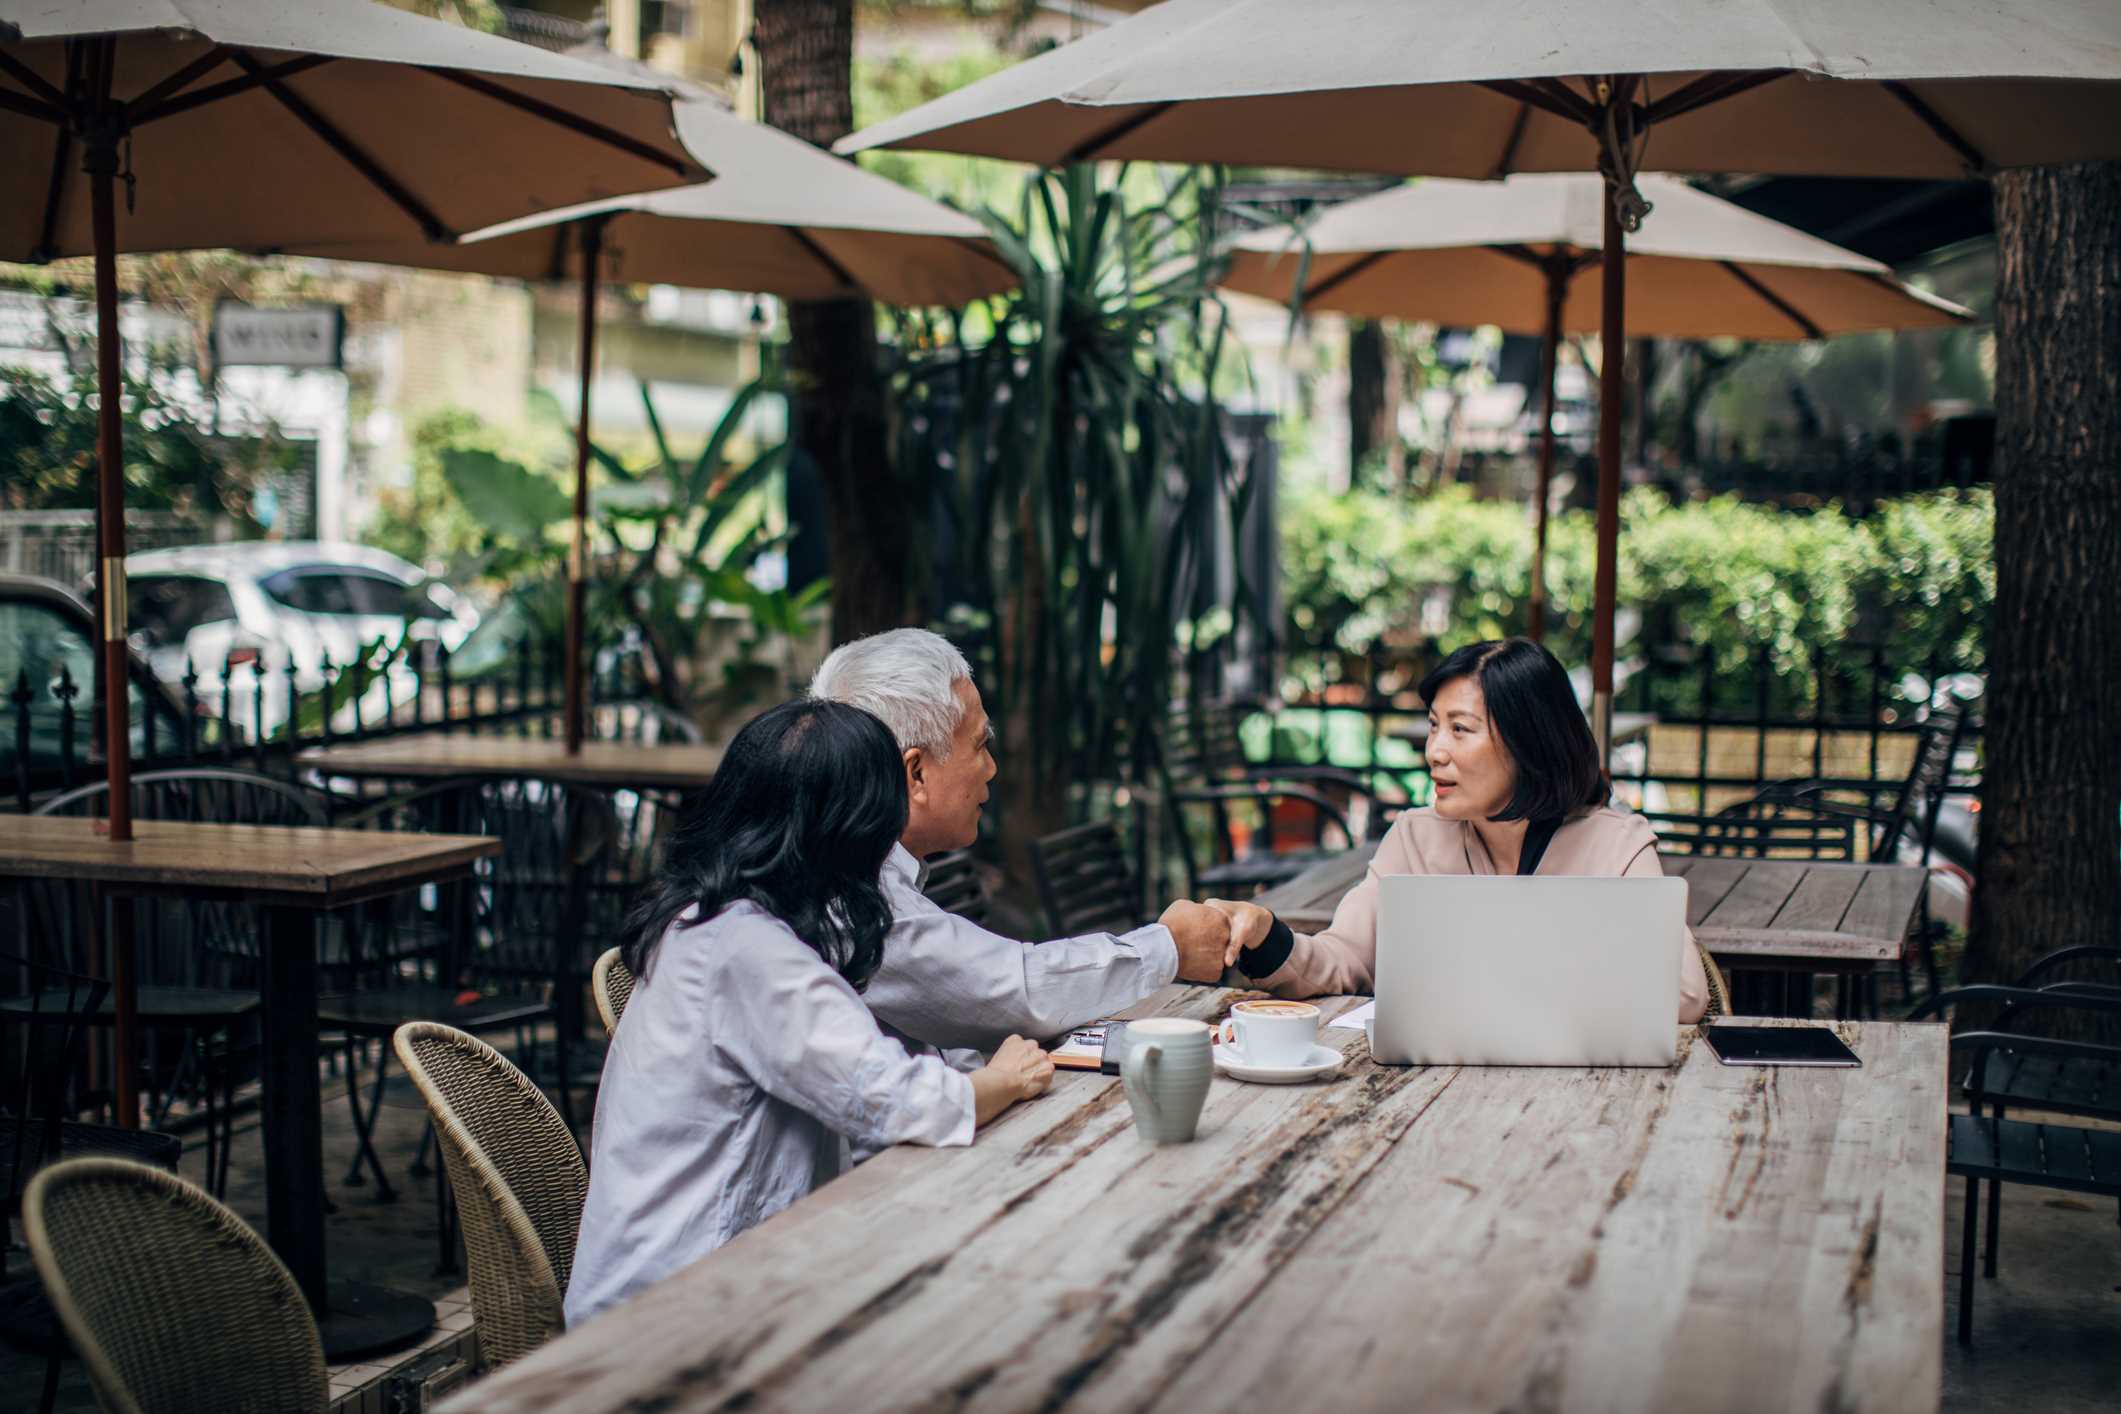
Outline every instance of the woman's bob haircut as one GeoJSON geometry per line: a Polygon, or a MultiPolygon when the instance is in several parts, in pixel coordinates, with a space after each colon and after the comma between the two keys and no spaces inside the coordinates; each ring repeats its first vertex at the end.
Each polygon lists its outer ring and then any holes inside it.
{"type": "Polygon", "coordinates": [[[1418,693],[1431,706],[1441,690],[1454,681],[1471,676],[1480,686],[1490,723],[1514,763],[1514,789],[1503,809],[1490,818],[1495,821],[1558,821],[1607,804],[1611,791],[1588,723],[1578,704],[1566,672],[1552,653],[1536,642],[1522,637],[1470,644],[1450,654],[1418,684],[1418,693]]]}

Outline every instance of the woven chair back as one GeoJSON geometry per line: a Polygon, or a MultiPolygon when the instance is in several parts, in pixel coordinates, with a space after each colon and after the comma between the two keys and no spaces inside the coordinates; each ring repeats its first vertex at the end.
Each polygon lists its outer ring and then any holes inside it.
{"type": "Polygon", "coordinates": [[[636,979],[623,960],[621,949],[614,947],[601,954],[593,966],[592,989],[599,1016],[607,1035],[614,1035],[634,989],[636,979]]]}
{"type": "Polygon", "coordinates": [[[481,1356],[488,1368],[498,1368],[533,1350],[564,1329],[563,1302],[586,1193],[587,1171],[572,1133],[538,1086],[491,1047],[464,1032],[433,1022],[413,1022],[396,1030],[393,1048],[428,1104],[454,1193],[466,1250],[481,1356]]]}
{"type": "Polygon", "coordinates": [[[329,1402],[326,1368],[317,1327],[292,1276],[253,1230],[203,1191],[162,1170],[121,1159],[80,1159],[49,1167],[33,1180],[25,1196],[24,1225],[32,1256],[55,1312],[86,1366],[100,1403],[106,1411],[214,1410],[221,1414],[322,1414],[329,1402]]]}

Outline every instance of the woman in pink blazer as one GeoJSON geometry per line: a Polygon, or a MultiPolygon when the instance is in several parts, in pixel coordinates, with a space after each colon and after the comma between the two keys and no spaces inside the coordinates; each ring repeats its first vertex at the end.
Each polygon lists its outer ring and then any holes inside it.
{"type": "MultiPolygon", "coordinates": [[[[1418,687],[1430,710],[1426,757],[1436,792],[1433,806],[1404,811],[1381,842],[1364,880],[1344,897],[1326,931],[1298,935],[1258,906],[1210,900],[1233,918],[1229,961],[1264,990],[1292,998],[1373,991],[1378,879],[1387,874],[1565,875],[1659,877],[1655,835],[1642,817],[1613,808],[1592,735],[1561,664],[1545,648],[1525,638],[1472,644],[1448,656],[1418,687]]],[[[1689,933],[1680,972],[1676,1012],[1681,1023],[1700,1020],[1710,1000],[1706,968],[1689,933]]]]}

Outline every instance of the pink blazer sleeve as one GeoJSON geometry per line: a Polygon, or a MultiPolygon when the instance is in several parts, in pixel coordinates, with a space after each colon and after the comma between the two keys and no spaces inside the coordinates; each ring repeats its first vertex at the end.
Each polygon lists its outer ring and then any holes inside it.
{"type": "Polygon", "coordinates": [[[1329,995],[1370,993],[1374,988],[1375,939],[1380,875],[1421,872],[1405,827],[1396,824],[1381,842],[1362,880],[1344,896],[1329,927],[1317,934],[1295,934],[1292,952],[1284,965],[1257,985],[1277,995],[1295,998],[1329,995]]]}

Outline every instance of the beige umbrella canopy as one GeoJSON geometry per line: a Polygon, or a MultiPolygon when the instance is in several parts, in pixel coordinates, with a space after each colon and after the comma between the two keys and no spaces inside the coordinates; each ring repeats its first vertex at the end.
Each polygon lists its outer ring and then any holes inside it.
{"type": "Polygon", "coordinates": [[[589,429],[597,283],[600,279],[754,291],[802,301],[860,295],[896,305],[960,305],[1014,286],[1016,277],[977,221],[775,129],[738,119],[706,99],[679,104],[678,129],[691,150],[714,153],[717,177],[711,184],[582,204],[507,223],[444,246],[410,240],[302,245],[294,253],[525,279],[576,279],[582,286],[579,420],[566,649],[565,746],[578,753],[585,728],[583,606],[586,593],[589,429]]]}
{"type": "Polygon", "coordinates": [[[289,243],[289,252],[527,279],[574,278],[583,272],[578,226],[596,219],[603,229],[602,279],[762,292],[800,301],[860,295],[898,306],[957,305],[1011,288],[1017,281],[978,221],[767,125],[745,121],[703,100],[678,105],[678,129],[689,149],[713,155],[716,181],[703,185],[631,195],[552,210],[470,233],[459,243],[439,247],[416,241],[289,243]]]}
{"type": "Polygon", "coordinates": [[[2121,156],[2121,8],[2106,0],[1873,0],[1837,5],[1745,0],[1671,8],[1621,0],[1495,0],[1470,11],[1454,0],[1172,0],[851,136],[840,150],[912,146],[1051,164],[1106,158],[1282,165],[1479,178],[1525,171],[1596,170],[1599,97],[1583,76],[1639,76],[1627,122],[1653,134],[1645,159],[1654,170],[1955,178],[1977,169],[2121,156]]]}
{"type": "MultiPolygon", "coordinates": [[[[1604,345],[1619,348],[1626,337],[1623,244],[1648,212],[1633,178],[1641,170],[1947,178],[2002,168],[2121,157],[2121,7],[2110,0],[1870,0],[1837,6],[1805,0],[1732,0],[1681,8],[1624,0],[1495,0],[1472,11],[1456,0],[1169,0],[1139,15],[850,137],[840,148],[918,147],[1052,164],[1102,158],[1283,165],[1492,180],[1527,171],[1600,170],[1612,195],[1602,238],[1604,345]]],[[[1609,739],[1619,494],[1619,360],[1603,367],[1591,715],[1601,745],[1609,739]]]]}
{"type": "MultiPolygon", "coordinates": [[[[1575,276],[1600,258],[1605,196],[1603,180],[1592,174],[1536,174],[1494,183],[1434,179],[1335,206],[1301,232],[1269,229],[1236,242],[1222,286],[1297,305],[1371,317],[1497,327],[1543,337],[1541,443],[1529,618],[1534,638],[1544,629],[1547,512],[1554,454],[1552,415],[1556,347],[1563,332],[1595,332],[1603,321],[1601,287],[1575,276]]],[[[1948,327],[1971,319],[1971,312],[1900,282],[1881,264],[1663,176],[1638,182],[1659,215],[1627,249],[1627,326],[1634,334],[1684,339],[1807,340],[1856,331],[1948,327]]]]}
{"type": "MultiPolygon", "coordinates": [[[[1523,335],[1547,332],[1556,265],[1562,270],[1560,324],[1564,332],[1594,333],[1601,326],[1601,291],[1595,281],[1572,278],[1601,252],[1604,183],[1593,174],[1538,174],[1490,182],[1431,179],[1332,207],[1298,235],[1282,229],[1257,232],[1236,243],[1222,285],[1250,294],[1295,303],[1297,273],[1302,272],[1301,304],[1364,316],[1468,326],[1491,324],[1523,335]]],[[[1801,340],[1867,330],[1952,326],[1969,318],[1968,311],[1893,279],[1887,266],[1667,177],[1650,176],[1637,183],[1657,214],[1627,246],[1627,321],[1630,334],[1681,339],[1801,340]]]]}

